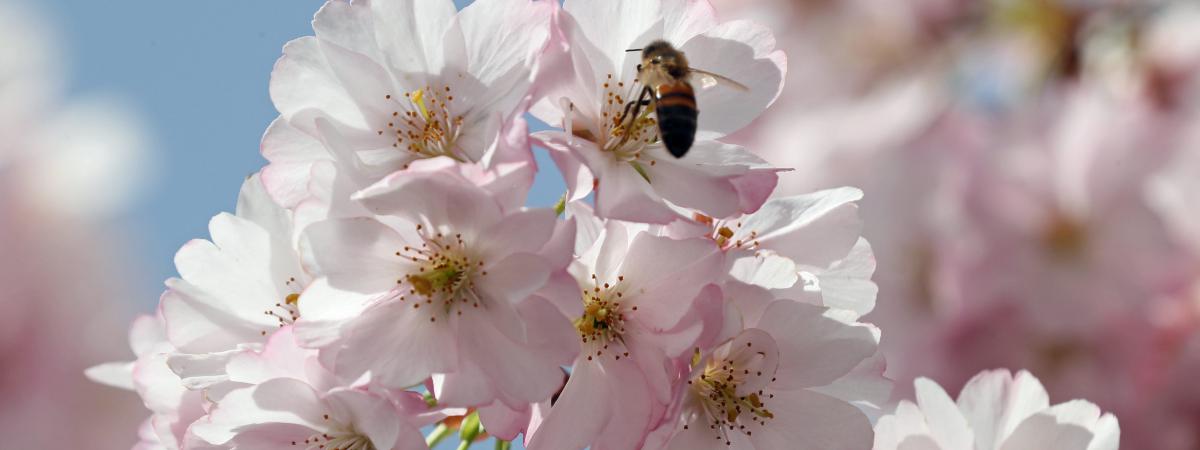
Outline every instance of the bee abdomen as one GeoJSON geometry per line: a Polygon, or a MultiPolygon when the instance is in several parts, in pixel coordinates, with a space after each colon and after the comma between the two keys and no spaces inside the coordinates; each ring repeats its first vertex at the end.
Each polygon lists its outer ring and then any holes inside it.
{"type": "Polygon", "coordinates": [[[674,157],[682,157],[687,153],[693,144],[697,126],[698,112],[693,91],[688,84],[680,84],[660,87],[657,93],[656,104],[656,110],[659,126],[660,135],[665,146],[674,157]]]}
{"type": "Polygon", "coordinates": [[[660,134],[665,146],[674,157],[681,157],[685,155],[693,144],[697,126],[698,111],[694,107],[678,106],[666,106],[660,105],[657,110],[660,134]]]}

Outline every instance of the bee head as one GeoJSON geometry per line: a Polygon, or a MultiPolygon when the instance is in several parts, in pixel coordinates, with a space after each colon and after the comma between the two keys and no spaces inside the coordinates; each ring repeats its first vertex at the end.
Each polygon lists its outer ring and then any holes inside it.
{"type": "MultiPolygon", "coordinates": [[[[683,53],[664,40],[656,40],[641,49],[643,65],[650,67],[658,66],[670,74],[674,77],[680,77],[685,74],[687,66],[687,61],[683,53]]],[[[635,51],[638,49],[633,49],[630,51],[635,51]]]]}

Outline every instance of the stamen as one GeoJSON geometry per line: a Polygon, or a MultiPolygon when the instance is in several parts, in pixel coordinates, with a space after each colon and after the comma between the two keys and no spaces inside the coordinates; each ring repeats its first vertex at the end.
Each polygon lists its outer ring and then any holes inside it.
{"type": "MultiPolygon", "coordinates": [[[[284,283],[288,288],[294,291],[285,295],[281,302],[276,303],[269,309],[263,311],[263,314],[271,317],[278,321],[278,326],[281,327],[295,323],[300,317],[299,307],[300,294],[299,292],[303,287],[297,284],[295,277],[291,277],[284,283]]],[[[261,330],[260,335],[265,336],[270,333],[266,330],[261,330]]]]}
{"type": "MultiPolygon", "coordinates": [[[[595,285],[590,289],[583,289],[582,294],[584,301],[584,314],[573,322],[584,343],[591,343],[594,350],[587,351],[597,356],[602,356],[611,343],[616,343],[624,346],[623,335],[626,330],[624,324],[628,314],[636,311],[636,307],[632,307],[627,311],[622,299],[622,285],[623,277],[618,277],[618,281],[614,284],[600,282],[594,273],[592,278],[595,285]]],[[[628,357],[628,352],[620,351],[612,353],[618,361],[622,356],[628,357]]],[[[589,354],[588,359],[593,358],[589,354]]]]}
{"type": "MultiPolygon", "coordinates": [[[[430,86],[404,93],[404,99],[395,101],[395,105],[401,109],[391,112],[388,124],[388,135],[394,135],[392,147],[411,153],[420,158],[430,158],[440,156],[447,156],[462,162],[470,160],[456,145],[457,140],[461,134],[465,119],[464,115],[451,113],[451,104],[454,100],[451,86],[442,86],[440,90],[430,86]]],[[[387,95],[384,99],[391,100],[393,96],[387,95]]],[[[385,130],[376,130],[382,136],[385,130]]]]}
{"type": "MultiPolygon", "coordinates": [[[[397,290],[421,297],[413,303],[413,309],[419,309],[422,298],[427,305],[437,303],[442,306],[441,310],[448,316],[452,314],[460,315],[468,303],[477,308],[481,302],[481,297],[476,294],[474,280],[478,277],[486,276],[485,262],[468,256],[466,252],[468,247],[461,234],[450,236],[440,233],[429,233],[419,224],[416,232],[424,239],[419,247],[407,246],[400,251],[395,251],[395,256],[417,264],[410,272],[397,278],[397,290]],[[454,311],[457,305],[460,311],[454,311]]],[[[430,323],[436,323],[437,319],[431,316],[430,323]]],[[[437,310],[431,310],[431,314],[435,314],[437,310]]]]}

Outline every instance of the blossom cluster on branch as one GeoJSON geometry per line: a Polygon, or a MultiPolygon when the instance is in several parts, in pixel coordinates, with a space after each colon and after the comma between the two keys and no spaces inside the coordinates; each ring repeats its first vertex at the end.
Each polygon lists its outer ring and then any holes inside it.
{"type": "Polygon", "coordinates": [[[92,378],[137,391],[153,414],[139,432],[141,449],[420,449],[433,445],[457,428],[465,447],[486,435],[533,449],[812,449],[925,448],[1032,449],[1051,438],[1063,449],[1116,449],[1117,420],[1084,401],[1050,407],[1044,391],[1028,374],[983,373],[954,405],[940,388],[920,382],[917,401],[892,412],[879,329],[860,320],[875,306],[875,260],[858,215],[859,189],[844,186],[791,196],[774,192],[788,168],[774,166],[732,140],[780,96],[788,64],[770,29],[747,20],[719,21],[707,0],[566,0],[478,0],[458,11],[450,0],[330,0],[314,16],[314,35],[288,42],[271,76],[270,96],[281,115],[267,129],[260,149],[269,164],[244,182],[234,213],[217,215],[209,224],[210,239],[189,241],[175,256],[179,277],[168,280],[157,311],[134,322],[130,340],[137,360],[93,367],[92,378]],[[678,159],[663,147],[654,114],[625,117],[644,87],[639,77],[640,47],[664,39],[686,54],[690,65],[749,86],[745,93],[727,85],[695,86],[700,112],[690,152],[678,159]],[[568,188],[556,208],[524,207],[537,168],[531,148],[535,143],[549,151],[568,188]],[[558,128],[529,133],[527,115],[558,128]]]}

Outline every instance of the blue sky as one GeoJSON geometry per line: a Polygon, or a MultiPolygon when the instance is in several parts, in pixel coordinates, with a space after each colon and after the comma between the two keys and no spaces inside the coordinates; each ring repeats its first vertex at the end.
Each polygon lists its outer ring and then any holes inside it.
{"type": "MultiPolygon", "coordinates": [[[[152,307],[165,279],[176,274],[171,260],[178,247],[190,239],[207,237],[207,223],[215,213],[232,210],[241,181],[266,163],[257,152],[261,134],[277,114],[268,97],[268,77],[285,41],[312,34],[310,20],[323,0],[205,0],[201,1],[159,0],[43,0],[36,3],[61,36],[68,67],[69,94],[113,94],[123,98],[142,113],[160,163],[151,189],[137,202],[121,224],[130,230],[134,272],[142,274],[138,290],[146,296],[135,300],[143,311],[152,307]]],[[[539,152],[542,171],[529,204],[541,206],[553,204],[563,189],[550,161],[539,152]]],[[[470,0],[455,0],[461,6],[470,0]]]]}

